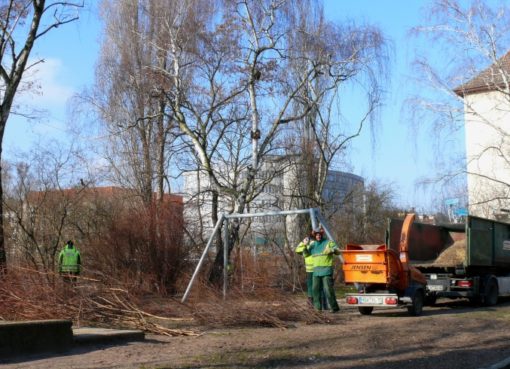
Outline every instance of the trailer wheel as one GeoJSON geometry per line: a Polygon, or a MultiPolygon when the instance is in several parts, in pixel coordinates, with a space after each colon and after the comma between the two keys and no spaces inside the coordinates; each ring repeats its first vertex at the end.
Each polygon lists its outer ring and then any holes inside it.
{"type": "Polygon", "coordinates": [[[412,305],[407,307],[408,313],[413,316],[420,316],[423,310],[424,300],[423,290],[416,290],[414,295],[412,299],[412,305]]]}
{"type": "Polygon", "coordinates": [[[493,306],[497,304],[499,292],[498,286],[496,280],[492,277],[488,282],[485,288],[485,293],[483,299],[483,305],[488,306],[493,306]]]}
{"type": "Polygon", "coordinates": [[[361,315],[371,315],[371,314],[373,311],[373,307],[369,306],[370,307],[365,306],[363,307],[358,307],[358,309],[361,315]]]}

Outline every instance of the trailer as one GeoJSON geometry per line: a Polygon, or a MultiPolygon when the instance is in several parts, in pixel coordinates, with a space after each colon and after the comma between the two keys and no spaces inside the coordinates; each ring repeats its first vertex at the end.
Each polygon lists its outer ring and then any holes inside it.
{"type": "Polygon", "coordinates": [[[356,293],[350,293],[346,295],[346,303],[351,306],[356,306],[362,315],[370,315],[375,307],[386,307],[405,306],[411,315],[420,315],[424,304],[426,283],[426,278],[418,269],[410,265],[408,251],[410,239],[409,235],[415,216],[414,214],[408,214],[403,223],[399,224],[399,230],[395,229],[393,234],[398,234],[397,249],[391,249],[389,243],[376,245],[347,244],[345,250],[341,250],[344,260],[343,264],[344,280],[347,284],[353,284],[356,288],[356,293]]]}
{"type": "MultiPolygon", "coordinates": [[[[468,215],[464,223],[435,225],[422,223],[413,223],[409,231],[409,254],[410,264],[424,275],[426,279],[425,294],[425,304],[430,305],[435,304],[437,298],[466,298],[474,303],[488,306],[495,305],[500,297],[510,295],[510,224],[468,215]]],[[[386,238],[389,249],[396,252],[399,248],[400,236],[404,224],[403,220],[391,219],[389,223],[386,238]]]]}

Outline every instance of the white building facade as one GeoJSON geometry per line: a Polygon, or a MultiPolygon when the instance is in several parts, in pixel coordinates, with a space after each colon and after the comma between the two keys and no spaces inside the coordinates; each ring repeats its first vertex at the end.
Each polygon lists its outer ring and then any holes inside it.
{"type": "Polygon", "coordinates": [[[506,78],[510,77],[510,53],[508,53],[495,64],[481,73],[470,81],[454,90],[464,101],[464,111],[468,190],[469,214],[494,219],[507,218],[510,207],[510,95],[506,78]]]}

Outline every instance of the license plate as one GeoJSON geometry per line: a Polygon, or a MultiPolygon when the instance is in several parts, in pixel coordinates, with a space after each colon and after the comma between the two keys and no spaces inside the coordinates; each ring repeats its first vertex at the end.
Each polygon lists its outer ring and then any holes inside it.
{"type": "Polygon", "coordinates": [[[376,296],[361,296],[359,299],[359,303],[362,304],[382,304],[383,302],[383,301],[382,297],[376,296]]]}
{"type": "Polygon", "coordinates": [[[427,287],[429,291],[443,291],[444,289],[445,288],[441,285],[428,285],[427,287]]]}

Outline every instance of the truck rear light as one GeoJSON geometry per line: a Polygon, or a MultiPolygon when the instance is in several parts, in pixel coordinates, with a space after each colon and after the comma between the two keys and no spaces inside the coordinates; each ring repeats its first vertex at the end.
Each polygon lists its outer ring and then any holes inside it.
{"type": "Polygon", "coordinates": [[[398,301],[396,297],[386,297],[385,300],[385,304],[388,305],[397,305],[398,301]]]}
{"type": "Polygon", "coordinates": [[[457,286],[460,287],[469,288],[473,286],[473,282],[470,280],[458,280],[456,283],[457,286]]]}
{"type": "Polygon", "coordinates": [[[348,296],[346,299],[347,304],[358,304],[358,299],[356,297],[352,296],[348,296]]]}

